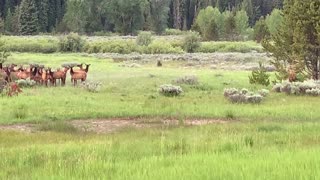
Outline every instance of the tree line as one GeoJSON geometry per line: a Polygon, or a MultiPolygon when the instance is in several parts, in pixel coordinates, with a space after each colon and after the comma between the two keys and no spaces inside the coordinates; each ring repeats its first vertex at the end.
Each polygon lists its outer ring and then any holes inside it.
{"type": "Polygon", "coordinates": [[[34,34],[52,32],[66,32],[71,31],[83,33],[89,33],[101,31],[106,31],[117,32],[123,34],[131,34],[139,30],[151,30],[159,34],[163,32],[165,28],[171,28],[183,30],[188,30],[192,28],[200,11],[209,6],[217,8],[220,12],[229,11],[233,12],[241,10],[245,11],[248,17],[249,26],[253,26],[260,18],[261,16],[265,16],[271,12],[274,8],[281,8],[283,4],[283,0],[0,0],[0,30],[4,31],[11,34],[34,34]]]}

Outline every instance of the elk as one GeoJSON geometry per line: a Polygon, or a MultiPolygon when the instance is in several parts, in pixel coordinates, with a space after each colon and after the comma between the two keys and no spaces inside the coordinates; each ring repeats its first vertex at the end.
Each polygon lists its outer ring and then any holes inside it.
{"type": "Polygon", "coordinates": [[[89,68],[91,64],[85,64],[86,66],[85,70],[83,67],[83,64],[79,64],[81,65],[76,66],[80,68],[80,70],[77,70],[73,72],[83,71],[87,73],[88,73],[89,69],[89,68]]]}
{"type": "Polygon", "coordinates": [[[57,86],[56,85],[56,81],[57,79],[61,80],[61,85],[65,85],[66,80],[66,76],[68,71],[70,68],[68,67],[64,67],[64,69],[63,70],[59,69],[55,72],[53,72],[52,76],[53,80],[52,81],[53,85],[57,86]]]}
{"type": "Polygon", "coordinates": [[[81,80],[82,82],[86,80],[87,76],[87,72],[83,71],[74,71],[72,66],[70,69],[71,78],[71,82],[73,82],[75,87],[76,83],[77,85],[77,80],[81,80]]]}
{"type": "Polygon", "coordinates": [[[30,65],[30,67],[26,69],[23,69],[22,65],[18,70],[18,73],[15,75],[19,78],[17,79],[23,79],[25,80],[32,77],[32,72],[31,74],[33,67],[33,65],[30,65]]]}
{"type": "Polygon", "coordinates": [[[35,81],[36,83],[41,84],[42,77],[40,69],[42,69],[38,67],[34,67],[31,74],[31,79],[35,81]]]}

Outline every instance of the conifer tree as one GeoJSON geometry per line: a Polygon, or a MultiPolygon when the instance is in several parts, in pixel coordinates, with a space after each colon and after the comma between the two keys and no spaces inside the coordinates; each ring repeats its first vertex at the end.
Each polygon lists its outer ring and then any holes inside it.
{"type": "Polygon", "coordinates": [[[273,54],[274,58],[273,63],[282,77],[286,77],[287,69],[294,70],[296,74],[305,72],[317,81],[319,79],[320,61],[320,40],[319,36],[320,32],[320,1],[310,0],[285,0],[283,14],[284,19],[282,25],[276,35],[272,37],[272,41],[264,41],[263,45],[265,49],[273,54]]]}
{"type": "Polygon", "coordinates": [[[35,0],[23,0],[21,4],[20,10],[19,21],[19,30],[21,35],[32,35],[37,33],[39,29],[39,25],[38,12],[35,0]]]}
{"type": "Polygon", "coordinates": [[[5,23],[4,25],[5,31],[9,32],[13,32],[13,29],[12,25],[13,21],[13,14],[11,13],[11,9],[8,9],[7,14],[5,19],[5,23]]]}

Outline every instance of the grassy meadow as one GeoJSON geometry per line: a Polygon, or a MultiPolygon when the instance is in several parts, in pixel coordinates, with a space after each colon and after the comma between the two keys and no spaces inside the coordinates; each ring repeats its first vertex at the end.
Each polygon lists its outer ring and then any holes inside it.
{"type": "Polygon", "coordinates": [[[113,134],[97,134],[93,132],[84,132],[70,128],[59,129],[55,128],[28,133],[5,130],[0,130],[0,179],[320,179],[320,145],[319,102],[317,97],[294,96],[272,93],[259,105],[243,104],[232,104],[223,97],[224,88],[232,87],[258,90],[265,87],[250,84],[248,79],[249,71],[227,71],[183,66],[184,62],[163,62],[163,67],[156,67],[156,62],[149,62],[137,68],[123,67],[123,63],[117,63],[110,59],[101,59],[85,54],[49,54],[13,53],[7,63],[25,64],[36,62],[55,68],[66,62],[92,63],[89,72],[88,81],[103,83],[100,93],[91,93],[82,88],[72,86],[68,74],[66,87],[38,87],[27,89],[17,97],[0,97],[0,125],[26,123],[45,124],[51,122],[68,122],[75,119],[81,120],[86,119],[138,118],[151,120],[168,119],[178,119],[182,121],[188,119],[219,119],[225,122],[203,126],[160,126],[156,128],[126,128],[113,134]],[[185,93],[178,97],[164,97],[157,92],[160,85],[171,84],[173,80],[186,75],[196,75],[200,83],[194,86],[181,85],[185,93]]]}

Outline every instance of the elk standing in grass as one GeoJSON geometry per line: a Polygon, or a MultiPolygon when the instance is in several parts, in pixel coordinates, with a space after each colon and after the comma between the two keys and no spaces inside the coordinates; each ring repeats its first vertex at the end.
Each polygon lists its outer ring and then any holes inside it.
{"type": "Polygon", "coordinates": [[[56,85],[56,80],[59,80],[57,79],[61,80],[61,85],[65,85],[66,80],[66,76],[68,71],[70,68],[68,67],[64,67],[64,69],[63,70],[59,69],[55,72],[53,72],[52,77],[53,78],[52,82],[55,87],[56,85]]]}
{"type": "Polygon", "coordinates": [[[71,83],[72,81],[75,87],[76,85],[78,80],[81,80],[83,82],[86,80],[87,76],[87,72],[82,70],[78,71],[74,71],[72,66],[70,70],[71,78],[71,83]]]}

